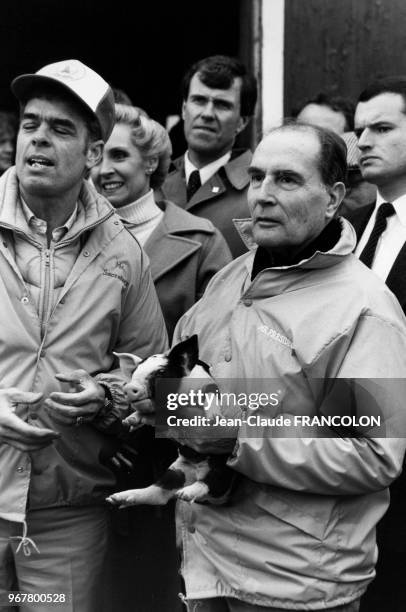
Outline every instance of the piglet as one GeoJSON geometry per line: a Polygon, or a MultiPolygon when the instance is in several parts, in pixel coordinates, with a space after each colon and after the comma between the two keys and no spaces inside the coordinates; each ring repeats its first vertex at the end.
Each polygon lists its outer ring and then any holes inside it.
{"type": "MultiPolygon", "coordinates": [[[[216,504],[225,503],[228,499],[236,473],[226,465],[229,451],[234,444],[232,440],[217,455],[204,455],[185,445],[178,445],[178,457],[158,481],[146,488],[129,490],[114,494],[107,498],[108,502],[121,508],[128,506],[144,504],[155,505],[164,505],[171,499],[176,497],[188,502],[205,501],[216,504]]],[[[179,386],[182,378],[195,378],[204,385],[202,390],[205,394],[214,393],[218,388],[210,374],[208,365],[199,360],[198,339],[196,334],[162,354],[155,355],[143,360],[132,354],[117,354],[120,361],[120,368],[127,377],[131,376],[131,380],[125,387],[128,401],[131,403],[155,397],[155,387],[158,378],[179,379],[179,386]]],[[[133,425],[145,421],[145,415],[138,414],[136,409],[131,421],[133,425]]],[[[200,407],[199,411],[203,416],[204,410],[200,407]]]]}

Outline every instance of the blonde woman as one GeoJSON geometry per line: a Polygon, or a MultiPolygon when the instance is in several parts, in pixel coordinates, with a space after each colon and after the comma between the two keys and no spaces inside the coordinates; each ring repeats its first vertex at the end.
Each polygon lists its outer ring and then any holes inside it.
{"type": "Polygon", "coordinates": [[[170,163],[171,145],[167,132],[159,123],[140,114],[135,107],[116,104],[116,124],[106,145],[101,163],[92,170],[91,177],[98,191],[104,195],[116,209],[121,218],[146,251],[150,259],[152,275],[161,305],[170,339],[177,321],[201,296],[210,278],[232,259],[223,237],[210,221],[192,215],[168,201],[155,202],[154,192],[165,180],[170,163]]]}

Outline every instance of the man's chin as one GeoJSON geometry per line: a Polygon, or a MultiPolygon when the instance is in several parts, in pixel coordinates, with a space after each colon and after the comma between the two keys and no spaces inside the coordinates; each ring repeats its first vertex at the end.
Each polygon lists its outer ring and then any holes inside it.
{"type": "Polygon", "coordinates": [[[216,151],[218,148],[215,136],[209,132],[202,132],[198,134],[192,134],[188,140],[188,146],[189,148],[198,152],[216,151]]]}
{"type": "Polygon", "coordinates": [[[267,249],[271,249],[279,246],[280,242],[281,242],[275,231],[270,228],[264,229],[254,225],[253,232],[253,236],[254,240],[257,245],[267,249]]]}
{"type": "Polygon", "coordinates": [[[386,174],[381,172],[378,168],[375,168],[371,166],[365,166],[367,167],[362,168],[361,174],[364,181],[366,181],[370,183],[375,184],[375,180],[379,182],[380,177],[384,178],[386,174]]]}
{"type": "Polygon", "coordinates": [[[51,195],[55,190],[55,185],[50,181],[43,178],[45,177],[28,177],[30,178],[23,177],[21,178],[19,177],[20,188],[23,194],[25,193],[28,195],[36,196],[43,195],[51,195]]]}

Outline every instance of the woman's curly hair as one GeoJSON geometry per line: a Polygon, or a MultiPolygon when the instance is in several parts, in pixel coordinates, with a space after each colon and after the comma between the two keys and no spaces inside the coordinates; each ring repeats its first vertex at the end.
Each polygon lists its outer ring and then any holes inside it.
{"type": "Polygon", "coordinates": [[[150,183],[152,189],[157,189],[162,185],[167,175],[170,163],[172,151],[172,146],[167,131],[162,125],[143,114],[136,107],[120,104],[115,104],[116,123],[129,125],[131,129],[131,139],[133,144],[138,150],[143,159],[147,159],[152,157],[156,157],[158,161],[157,169],[151,174],[150,183]]]}

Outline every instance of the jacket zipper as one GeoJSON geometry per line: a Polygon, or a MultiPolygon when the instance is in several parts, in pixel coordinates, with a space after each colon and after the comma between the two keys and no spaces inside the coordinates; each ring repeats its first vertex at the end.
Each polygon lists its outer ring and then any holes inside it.
{"type": "Polygon", "coordinates": [[[51,306],[50,301],[52,292],[51,289],[51,263],[52,253],[50,249],[46,249],[43,251],[44,259],[44,279],[41,298],[41,302],[42,306],[40,314],[41,332],[41,337],[43,340],[47,327],[48,318],[51,306]]]}

